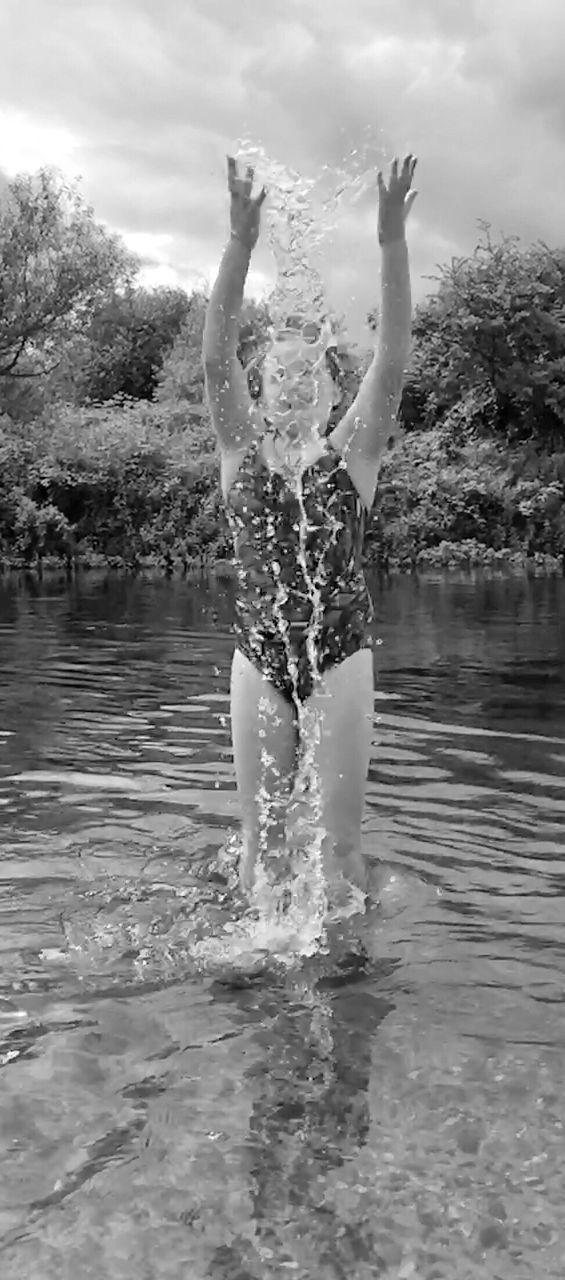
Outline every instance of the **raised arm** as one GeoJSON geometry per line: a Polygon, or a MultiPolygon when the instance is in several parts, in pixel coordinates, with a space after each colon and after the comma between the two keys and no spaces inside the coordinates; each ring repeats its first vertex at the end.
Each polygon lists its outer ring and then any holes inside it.
{"type": "Polygon", "coordinates": [[[397,432],[396,416],[410,350],[412,309],[409,264],[405,230],[406,219],[417,193],[410,190],[416,163],[415,157],[408,155],[399,174],[397,160],[393,162],[388,188],[379,172],[378,178],[379,198],[378,235],[382,253],[381,268],[381,308],[374,355],[354,401],[331,435],[330,440],[342,453],[348,469],[366,507],[370,508],[374,499],[380,466],[389,441],[397,432]]]}
{"type": "Polygon", "coordinates": [[[244,290],[252,251],[258,239],[261,207],[266,195],[264,187],[256,198],[252,197],[253,169],[247,168],[245,179],[239,178],[235,160],[228,156],[228,184],[230,195],[230,239],[223,253],[217,278],[209,300],[204,328],[202,352],[207,394],[214,426],[221,449],[227,452],[245,447],[252,434],[254,407],[248,389],[246,377],[237,357],[238,330],[244,290]]]}

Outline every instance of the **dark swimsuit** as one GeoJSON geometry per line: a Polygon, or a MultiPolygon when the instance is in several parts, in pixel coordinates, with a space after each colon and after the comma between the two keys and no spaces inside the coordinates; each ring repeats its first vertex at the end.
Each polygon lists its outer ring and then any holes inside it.
{"type": "Polygon", "coordinates": [[[235,630],[239,649],[293,705],[310,697],[323,671],[371,644],[368,628],[374,614],[361,563],[364,532],[364,508],[340,454],[328,444],[326,452],[302,473],[297,492],[282,475],[269,469],[261,455],[259,440],[255,440],[246,455],[226,498],[227,515],[233,537],[239,585],[235,630]]]}

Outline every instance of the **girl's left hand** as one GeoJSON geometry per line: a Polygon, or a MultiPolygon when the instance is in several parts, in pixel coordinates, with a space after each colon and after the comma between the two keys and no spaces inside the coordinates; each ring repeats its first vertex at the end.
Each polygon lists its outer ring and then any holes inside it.
{"type": "Polygon", "coordinates": [[[234,157],[228,156],[228,185],[230,196],[230,212],[231,236],[239,240],[251,252],[255,247],[259,236],[261,209],[266,196],[266,190],[264,186],[256,197],[252,196],[254,173],[253,167],[247,166],[245,178],[239,176],[237,163],[234,157]]]}
{"type": "Polygon", "coordinates": [[[394,159],[391,166],[389,182],[387,186],[380,171],[377,176],[379,204],[378,221],[378,235],[381,246],[404,238],[406,220],[418,193],[410,188],[417,162],[416,158],[410,153],[404,160],[400,174],[398,170],[398,159],[394,159]]]}

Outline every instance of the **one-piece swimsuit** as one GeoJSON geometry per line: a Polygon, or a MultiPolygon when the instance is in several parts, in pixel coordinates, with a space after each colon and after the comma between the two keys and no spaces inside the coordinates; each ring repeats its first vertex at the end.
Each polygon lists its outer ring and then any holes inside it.
{"type": "Polygon", "coordinates": [[[238,576],[235,629],[238,648],[293,705],[309,698],[326,670],[371,644],[370,627],[374,611],[362,567],[365,509],[340,454],[328,442],[322,455],[296,479],[284,476],[268,466],[261,454],[260,441],[256,438],[246,454],[226,497],[226,512],[234,542],[234,558],[238,576]]]}

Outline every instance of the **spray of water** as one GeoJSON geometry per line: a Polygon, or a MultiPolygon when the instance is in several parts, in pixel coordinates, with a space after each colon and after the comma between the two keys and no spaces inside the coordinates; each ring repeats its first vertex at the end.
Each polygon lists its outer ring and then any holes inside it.
{"type": "MultiPolygon", "coordinates": [[[[256,797],[260,813],[261,837],[250,916],[225,939],[224,960],[264,948],[283,957],[311,953],[324,942],[324,923],[328,908],[324,867],[325,840],[321,784],[316,765],[316,751],[322,731],[321,715],[301,702],[298,695],[298,664],[285,609],[288,599],[288,586],[278,581],[274,607],[279,633],[284,640],[297,713],[302,752],[294,794],[309,797],[294,835],[294,869],[290,881],[270,872],[273,862],[270,786],[274,762],[263,742],[261,754],[262,777],[256,797]]],[[[329,305],[318,261],[323,242],[339,216],[358,203],[375,180],[374,148],[370,161],[360,151],[352,153],[346,169],[323,168],[315,178],[307,178],[268,156],[263,148],[245,138],[238,143],[237,154],[241,166],[252,165],[270,195],[265,206],[266,236],[276,265],[276,283],[268,301],[273,335],[285,327],[289,316],[339,330],[340,321],[329,305]]],[[[284,474],[298,504],[298,567],[310,601],[310,619],[306,644],[310,668],[316,681],[320,674],[317,640],[324,610],[322,553],[314,566],[308,546],[309,527],[300,468],[289,468],[284,474]]],[[[266,699],[260,710],[259,740],[267,740],[267,719],[273,715],[271,705],[266,699]]],[[[297,378],[312,372],[312,351],[304,351],[304,368],[297,371],[297,378]]],[[[326,545],[337,537],[341,523],[336,516],[330,529],[325,530],[326,545]]],[[[287,849],[281,851],[280,866],[287,864],[287,849]]],[[[318,386],[314,378],[314,396],[318,399],[318,386]]]]}
{"type": "Polygon", "coordinates": [[[276,284],[269,298],[269,308],[274,327],[282,324],[289,313],[303,315],[305,319],[321,319],[332,315],[318,263],[323,244],[340,219],[347,215],[375,185],[380,152],[372,141],[352,151],[343,167],[323,166],[315,176],[305,176],[269,156],[264,148],[251,140],[243,138],[237,142],[237,155],[242,166],[251,165],[269,192],[264,212],[268,243],[275,262],[276,284]]]}

